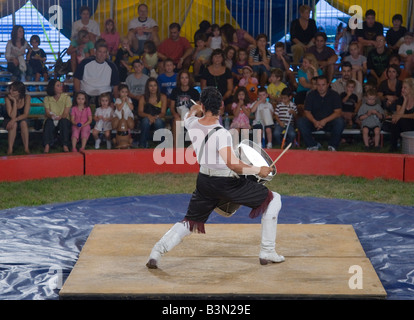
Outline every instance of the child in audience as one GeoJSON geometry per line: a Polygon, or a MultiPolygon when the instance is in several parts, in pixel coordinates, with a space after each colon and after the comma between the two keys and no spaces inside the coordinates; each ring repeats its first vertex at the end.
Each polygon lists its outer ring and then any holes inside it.
{"type": "Polygon", "coordinates": [[[381,149],[379,144],[380,140],[381,125],[383,120],[385,116],[384,111],[381,106],[377,102],[377,91],[373,88],[366,91],[366,101],[362,105],[358,112],[358,117],[361,122],[363,139],[366,151],[370,148],[373,144],[375,148],[377,150],[381,149]],[[370,131],[374,131],[374,142],[370,137],[370,131]]]}
{"type": "Polygon", "coordinates": [[[104,39],[108,47],[108,51],[111,58],[116,56],[120,43],[120,36],[118,32],[116,30],[115,23],[113,19],[110,18],[105,21],[105,30],[100,34],[101,39],[104,39]]]}
{"type": "Polygon", "coordinates": [[[119,120],[123,117],[128,123],[128,129],[134,129],[134,116],[132,111],[134,108],[132,101],[129,97],[129,90],[127,84],[120,84],[118,87],[119,97],[115,101],[115,110],[113,115],[112,124],[112,128],[117,129],[119,120]]]}
{"type": "Polygon", "coordinates": [[[231,129],[235,129],[238,133],[241,129],[250,129],[250,121],[249,117],[251,112],[250,110],[251,106],[249,96],[248,98],[248,93],[245,87],[238,87],[234,95],[234,101],[232,105],[232,110],[234,117],[230,127],[231,129]]]}
{"type": "Polygon", "coordinates": [[[225,64],[228,69],[232,70],[232,69],[236,62],[236,55],[237,53],[235,48],[231,46],[229,46],[224,50],[225,58],[225,64]]]}
{"type": "Polygon", "coordinates": [[[213,24],[211,27],[212,32],[212,36],[210,37],[209,37],[207,46],[213,50],[218,49],[223,49],[223,44],[221,35],[220,26],[217,24],[213,24]]]}
{"type": "Polygon", "coordinates": [[[285,146],[294,141],[296,137],[296,133],[294,123],[294,121],[297,115],[297,108],[295,104],[291,101],[292,97],[292,93],[288,88],[284,88],[281,92],[280,97],[280,101],[277,105],[274,112],[275,122],[276,120],[275,127],[273,132],[273,136],[276,145],[281,145],[282,141],[281,139],[284,134],[284,130],[288,130],[286,137],[285,146]],[[289,123],[289,129],[287,127],[289,123]]]}
{"type": "Polygon", "coordinates": [[[246,88],[247,90],[250,101],[254,101],[257,99],[258,89],[258,79],[254,77],[253,76],[253,69],[249,66],[244,66],[242,72],[243,70],[243,76],[240,80],[238,85],[239,87],[241,86],[246,88]]]}
{"type": "Polygon", "coordinates": [[[110,93],[102,93],[99,98],[99,102],[100,106],[96,109],[94,119],[96,123],[94,129],[92,130],[92,134],[95,140],[95,149],[99,149],[100,147],[101,140],[99,136],[101,132],[104,134],[106,141],[107,149],[111,149],[111,135],[112,127],[111,122],[113,115],[114,111],[111,107],[111,97],[110,93]]]}
{"type": "Polygon", "coordinates": [[[411,76],[414,70],[414,33],[412,32],[407,32],[404,37],[404,42],[400,47],[398,52],[404,63],[404,67],[407,71],[411,76]]]}
{"type": "Polygon", "coordinates": [[[207,35],[205,34],[198,34],[196,38],[196,48],[194,49],[193,56],[193,71],[195,79],[198,79],[200,74],[201,74],[203,67],[205,67],[208,62],[209,62],[211,54],[213,50],[209,47],[207,45],[207,35]]]}
{"type": "Polygon", "coordinates": [[[143,51],[144,49],[144,55],[143,53],[142,59],[144,66],[145,67],[143,71],[144,73],[145,74],[151,77],[157,78],[156,68],[158,64],[158,58],[157,49],[154,41],[150,40],[146,40],[144,44],[143,51]]]}
{"type": "Polygon", "coordinates": [[[253,127],[254,131],[253,138],[257,144],[261,145],[262,135],[263,130],[265,130],[265,135],[267,139],[267,148],[272,148],[272,142],[273,126],[274,124],[273,119],[273,115],[274,111],[273,107],[268,100],[268,95],[267,91],[265,87],[260,87],[258,90],[258,98],[253,104],[250,111],[255,113],[255,118],[253,122],[253,127]]]}
{"type": "Polygon", "coordinates": [[[273,105],[277,105],[280,101],[280,95],[283,89],[284,89],[288,86],[282,82],[283,76],[283,72],[282,70],[277,68],[272,71],[270,76],[269,78],[269,82],[270,82],[267,88],[267,93],[268,91],[270,101],[273,105]]]}
{"type": "Polygon", "coordinates": [[[129,58],[133,57],[134,55],[130,47],[128,39],[124,36],[121,40],[121,44],[117,52],[116,57],[114,62],[118,69],[119,74],[120,82],[125,82],[126,78],[127,78],[128,74],[131,70],[129,63],[129,58]]]}
{"type": "Polygon", "coordinates": [[[358,97],[354,92],[356,85],[355,81],[353,80],[348,80],[346,85],[346,89],[342,94],[341,92],[340,96],[342,103],[342,116],[346,122],[347,126],[352,127],[353,123],[353,118],[354,114],[359,110],[356,110],[357,105],[358,101],[358,97]]]}
{"type": "Polygon", "coordinates": [[[40,81],[40,77],[43,75],[44,81],[48,81],[48,73],[46,68],[45,63],[47,59],[46,54],[43,49],[39,48],[40,42],[40,37],[37,35],[33,35],[30,39],[30,43],[32,47],[28,52],[27,57],[28,63],[30,67],[30,71],[34,76],[34,81],[40,81]]]}
{"type": "MultiPolygon", "coordinates": [[[[294,73],[290,70],[290,63],[291,61],[289,57],[285,51],[285,46],[283,42],[277,42],[275,45],[275,54],[271,55],[270,63],[270,67],[273,68],[277,68],[283,71],[285,77],[292,89],[296,90],[297,86],[298,86],[295,77],[294,73]]],[[[282,81],[284,81],[283,77],[282,76],[282,81]]]]}
{"type": "Polygon", "coordinates": [[[367,71],[367,58],[364,56],[360,54],[360,50],[359,46],[357,42],[352,42],[349,46],[349,51],[350,55],[345,57],[344,60],[350,62],[352,66],[352,79],[359,81],[361,83],[363,83],[364,76],[367,71]]]}
{"type": "Polygon", "coordinates": [[[164,73],[160,74],[157,79],[158,84],[160,88],[161,93],[165,94],[169,100],[172,91],[176,86],[177,73],[173,71],[175,68],[173,60],[169,59],[164,60],[163,64],[164,66],[164,73]]]}
{"type": "Polygon", "coordinates": [[[248,64],[248,56],[249,58],[247,51],[244,49],[240,48],[237,53],[236,56],[236,61],[232,69],[233,77],[235,79],[235,83],[238,83],[243,76],[243,67],[247,66],[248,64]]]}
{"type": "Polygon", "coordinates": [[[81,146],[80,151],[84,151],[91,131],[90,125],[92,121],[92,113],[90,108],[88,105],[88,98],[86,93],[81,91],[81,92],[76,93],[74,100],[76,104],[72,107],[71,112],[72,134],[72,152],[78,152],[76,145],[81,137],[81,146]]]}
{"type": "Polygon", "coordinates": [[[75,73],[77,67],[82,60],[88,57],[95,55],[94,43],[90,40],[88,31],[82,28],[78,33],[77,39],[72,40],[70,45],[67,50],[67,54],[71,56],[71,64],[72,72],[75,73]]]}

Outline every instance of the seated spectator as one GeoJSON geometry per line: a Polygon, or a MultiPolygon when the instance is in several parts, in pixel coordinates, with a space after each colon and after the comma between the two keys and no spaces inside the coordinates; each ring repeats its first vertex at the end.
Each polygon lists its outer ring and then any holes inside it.
{"type": "Polygon", "coordinates": [[[403,18],[401,14],[397,14],[393,16],[392,21],[393,27],[388,30],[386,34],[386,40],[388,48],[392,50],[394,52],[392,53],[397,53],[402,42],[405,34],[407,30],[403,25],[402,27],[403,19],[403,18]]]}
{"type": "Polygon", "coordinates": [[[138,4],[138,17],[131,20],[128,24],[128,33],[127,37],[132,51],[138,55],[142,55],[144,51],[144,45],[145,41],[149,40],[153,40],[157,47],[160,42],[158,33],[159,29],[157,22],[153,19],[148,16],[148,6],[145,4],[138,4]]]}
{"type": "Polygon", "coordinates": [[[92,112],[89,106],[89,100],[87,94],[81,91],[75,94],[74,99],[73,106],[71,110],[72,136],[71,138],[72,142],[72,152],[77,152],[77,144],[81,139],[81,147],[78,151],[84,151],[91,132],[90,124],[92,123],[92,112]]]}
{"type": "Polygon", "coordinates": [[[192,55],[193,65],[193,69],[194,77],[197,79],[199,76],[200,70],[206,66],[210,58],[211,54],[213,50],[211,48],[207,47],[207,36],[204,34],[198,34],[196,40],[196,46],[192,55]]]}
{"type": "Polygon", "coordinates": [[[14,25],[12,29],[11,35],[11,39],[7,43],[5,51],[5,57],[7,61],[7,69],[12,75],[12,81],[23,79],[23,82],[26,74],[27,68],[25,58],[26,53],[30,48],[30,46],[24,37],[25,33],[24,28],[20,25],[14,25]]]}
{"type": "Polygon", "coordinates": [[[166,59],[163,64],[163,68],[164,72],[158,76],[157,81],[160,88],[161,93],[165,94],[167,97],[167,99],[169,99],[173,89],[176,87],[177,79],[177,74],[174,70],[174,64],[172,60],[170,59],[166,59]]]}
{"type": "Polygon", "coordinates": [[[381,82],[378,88],[378,95],[381,100],[381,105],[383,109],[392,114],[396,111],[397,101],[400,96],[401,96],[402,82],[398,79],[400,75],[400,67],[397,65],[390,65],[386,70],[387,79],[381,82]]]}
{"type": "Polygon", "coordinates": [[[391,139],[391,143],[390,152],[396,152],[398,149],[398,141],[402,132],[410,131],[414,131],[414,78],[409,78],[404,80],[401,93],[401,97],[398,102],[397,106],[396,111],[392,116],[391,139]]]}
{"type": "Polygon", "coordinates": [[[117,51],[116,57],[114,62],[118,69],[120,82],[125,82],[126,79],[130,70],[129,59],[133,57],[134,55],[130,47],[129,42],[127,38],[122,38],[121,40],[121,44],[117,51]]]}
{"type": "Polygon", "coordinates": [[[317,32],[314,37],[315,45],[308,48],[306,52],[314,55],[318,63],[319,67],[323,72],[323,74],[327,77],[329,82],[331,82],[333,78],[335,70],[335,64],[338,58],[334,50],[326,45],[327,37],[325,33],[321,32],[317,32]]]}
{"type": "Polygon", "coordinates": [[[40,39],[38,35],[33,35],[30,39],[30,43],[32,47],[29,51],[26,58],[28,62],[28,75],[34,76],[34,81],[40,81],[40,77],[43,77],[44,81],[48,81],[48,71],[45,65],[47,58],[46,54],[43,49],[39,48],[40,43],[40,39]]]}
{"type": "Polygon", "coordinates": [[[374,10],[370,9],[366,11],[362,29],[356,29],[356,36],[360,45],[361,54],[367,56],[370,51],[376,47],[377,36],[383,35],[383,25],[375,20],[376,14],[374,10]]]}
{"type": "Polygon", "coordinates": [[[167,106],[167,97],[160,92],[160,88],[156,79],[154,78],[149,78],[146,84],[144,96],[141,97],[139,101],[138,111],[138,115],[141,119],[141,130],[139,146],[142,148],[148,148],[148,141],[150,137],[150,130],[152,126],[156,130],[166,127],[165,126],[164,117],[166,112],[167,106]]]}
{"type": "Polygon", "coordinates": [[[271,73],[271,75],[269,79],[269,84],[267,88],[267,91],[269,95],[269,99],[271,103],[275,106],[281,102],[281,96],[280,98],[281,93],[286,87],[286,85],[282,82],[283,76],[283,71],[280,69],[274,69],[271,73]]]}
{"type": "Polygon", "coordinates": [[[401,45],[398,52],[404,63],[404,68],[407,70],[408,74],[412,75],[414,70],[414,33],[412,32],[407,32],[404,37],[404,41],[401,45]]]}
{"type": "Polygon", "coordinates": [[[341,22],[338,26],[335,41],[335,49],[336,51],[342,59],[349,54],[349,45],[352,41],[356,41],[355,36],[355,30],[350,28],[348,24],[345,28],[341,22]]]}
{"type": "Polygon", "coordinates": [[[316,23],[315,20],[310,18],[311,8],[307,5],[301,5],[299,8],[300,17],[292,22],[290,26],[290,33],[292,45],[291,49],[293,56],[293,65],[299,65],[300,62],[305,53],[308,48],[314,45],[314,37],[317,31],[316,23]]]}
{"type": "Polygon", "coordinates": [[[111,124],[114,129],[118,128],[119,122],[123,118],[127,120],[127,124],[128,130],[133,129],[135,124],[134,121],[134,116],[133,112],[134,107],[132,101],[129,97],[130,93],[127,85],[123,84],[119,84],[119,97],[115,101],[115,109],[111,123],[111,124]]]}
{"type": "Polygon", "coordinates": [[[354,92],[355,90],[356,84],[355,80],[348,80],[347,83],[346,87],[346,91],[342,92],[340,95],[341,100],[342,104],[342,112],[341,114],[343,119],[344,119],[347,126],[352,127],[353,125],[353,119],[356,114],[358,111],[359,102],[358,97],[354,92]]]}
{"type": "Polygon", "coordinates": [[[157,49],[155,43],[151,40],[147,40],[144,44],[144,53],[142,56],[142,61],[144,65],[144,69],[143,72],[147,75],[155,78],[158,76],[156,70],[158,63],[158,58],[157,49]]]}
{"type": "MultiPolygon", "coordinates": [[[[389,66],[394,64],[398,66],[401,66],[402,60],[401,62],[401,57],[397,54],[391,54],[389,61],[389,66]]],[[[411,77],[411,74],[404,68],[400,68],[401,73],[398,79],[401,81],[405,80],[407,78],[411,77]]]]}
{"type": "Polygon", "coordinates": [[[296,105],[303,104],[307,93],[309,91],[312,89],[312,79],[319,76],[323,74],[322,70],[320,69],[317,61],[314,55],[310,53],[306,53],[303,58],[302,65],[298,72],[298,86],[296,95],[295,100],[296,105]]]}
{"type": "Polygon", "coordinates": [[[297,108],[295,104],[291,101],[292,97],[291,91],[287,88],[282,90],[280,100],[275,109],[274,115],[275,117],[275,128],[273,132],[273,137],[276,145],[281,145],[283,140],[282,139],[284,132],[282,131],[287,130],[285,145],[283,147],[288,145],[294,141],[296,137],[295,125],[295,119],[297,115],[297,108]]]}
{"type": "Polygon", "coordinates": [[[129,96],[132,100],[136,115],[138,112],[138,105],[140,98],[144,95],[145,91],[145,86],[147,81],[149,77],[143,73],[144,66],[141,60],[137,59],[133,61],[132,65],[134,72],[127,77],[125,82],[129,90],[129,96]]]}
{"type": "Polygon", "coordinates": [[[331,136],[328,145],[328,150],[333,152],[337,150],[341,140],[341,136],[345,126],[345,123],[341,116],[342,105],[340,97],[336,92],[329,88],[329,84],[326,76],[319,76],[317,80],[317,90],[311,91],[307,96],[305,102],[305,117],[299,118],[297,125],[303,139],[308,150],[319,150],[321,145],[315,141],[311,133],[316,130],[322,130],[331,132],[331,136]]]}
{"type": "Polygon", "coordinates": [[[350,55],[346,56],[344,59],[344,61],[350,62],[352,66],[352,79],[356,80],[360,83],[364,83],[364,77],[367,71],[367,58],[364,56],[360,54],[359,44],[356,42],[352,42],[349,46],[349,51],[350,55]]]}
{"type": "Polygon", "coordinates": [[[244,49],[239,49],[236,54],[236,60],[234,66],[233,64],[232,72],[234,79],[234,83],[238,83],[243,76],[243,67],[247,66],[248,64],[248,54],[246,50],[244,49]]]}
{"type": "MultiPolygon", "coordinates": [[[[112,92],[114,97],[118,97],[119,74],[117,68],[114,63],[108,60],[108,47],[103,43],[96,48],[96,57],[94,56],[84,59],[77,68],[74,77],[74,92],[84,91],[94,100],[96,100],[99,95],[105,92],[112,92]]],[[[91,101],[89,103],[96,105],[97,101],[91,101]]]]}
{"type": "Polygon", "coordinates": [[[221,34],[220,26],[218,24],[214,24],[212,25],[211,26],[211,34],[209,35],[208,42],[208,47],[209,47],[214,50],[217,49],[222,49],[224,48],[223,41],[221,34]]]}
{"type": "Polygon", "coordinates": [[[377,93],[375,89],[370,89],[366,94],[366,101],[361,107],[358,113],[358,117],[361,122],[363,139],[365,150],[369,149],[373,146],[376,150],[380,150],[380,140],[381,126],[385,116],[384,111],[380,105],[376,103],[377,97],[377,93]],[[369,132],[374,131],[374,141],[370,142],[369,132]]]}
{"type": "Polygon", "coordinates": [[[26,94],[26,88],[23,82],[15,81],[8,86],[8,93],[5,98],[6,115],[5,113],[3,124],[4,128],[8,131],[8,148],[7,155],[12,155],[14,144],[18,129],[20,128],[24,151],[26,154],[30,154],[29,145],[29,131],[27,119],[30,111],[30,96],[26,94]]]}
{"type": "Polygon", "coordinates": [[[243,68],[243,76],[240,80],[238,84],[238,87],[245,87],[247,91],[250,101],[254,101],[257,100],[258,88],[258,80],[253,75],[253,71],[251,67],[250,66],[246,66],[244,67],[243,68]]]}
{"type": "Polygon", "coordinates": [[[270,75],[270,54],[267,49],[267,36],[264,34],[259,34],[256,38],[256,46],[250,50],[249,57],[249,64],[253,69],[253,73],[254,77],[258,79],[261,86],[264,86],[267,82],[270,75]]]}
{"type": "MultiPolygon", "coordinates": [[[[162,62],[168,58],[174,62],[177,70],[185,69],[189,69],[191,62],[191,56],[193,49],[189,41],[185,37],[181,37],[180,34],[181,26],[177,23],[171,23],[169,27],[169,37],[163,41],[161,43],[158,48],[158,56],[162,62]]],[[[158,69],[160,74],[164,72],[162,63],[159,63],[158,69]]]]}
{"type": "MultiPolygon", "coordinates": [[[[343,62],[341,65],[341,78],[337,79],[334,83],[331,84],[331,88],[339,94],[340,94],[346,91],[346,88],[348,81],[352,79],[352,66],[350,62],[343,62]]],[[[354,92],[357,96],[358,97],[358,101],[361,101],[363,93],[363,89],[362,85],[359,81],[355,80],[354,79],[355,85],[354,92]]]]}
{"type": "Polygon", "coordinates": [[[107,149],[111,149],[112,145],[111,140],[112,125],[111,123],[113,116],[114,112],[111,106],[111,95],[108,93],[102,93],[99,98],[99,106],[96,110],[94,115],[95,125],[92,131],[92,134],[95,140],[95,149],[99,149],[101,141],[100,134],[102,133],[106,141],[107,149]]]}
{"type": "Polygon", "coordinates": [[[103,33],[102,31],[101,38],[102,39],[104,39],[108,47],[109,55],[114,58],[117,54],[118,49],[120,44],[120,35],[116,28],[114,20],[110,18],[105,21],[105,29],[103,33]]]}
{"type": "Polygon", "coordinates": [[[232,70],[232,69],[236,62],[237,50],[232,46],[227,46],[224,50],[225,60],[225,64],[228,69],[232,70]]]}
{"type": "Polygon", "coordinates": [[[284,74],[283,80],[281,81],[287,81],[292,88],[292,89],[296,90],[298,85],[297,84],[294,73],[290,70],[290,64],[291,62],[289,57],[286,53],[285,50],[285,46],[283,42],[277,42],[275,45],[275,54],[271,55],[270,64],[270,66],[273,70],[273,68],[282,70],[284,74]]]}
{"type": "Polygon", "coordinates": [[[60,144],[62,144],[64,152],[68,152],[70,144],[71,125],[70,118],[70,110],[72,106],[72,100],[70,96],[63,92],[63,85],[58,79],[51,79],[48,84],[46,90],[47,95],[44,100],[45,115],[46,119],[44,123],[43,136],[44,153],[48,153],[51,146],[53,146],[57,129],[59,132],[60,144]]]}
{"type": "Polygon", "coordinates": [[[89,7],[85,6],[81,6],[79,10],[80,15],[81,19],[77,20],[78,21],[73,22],[72,27],[71,40],[73,40],[77,39],[80,30],[85,30],[88,32],[90,41],[94,44],[100,35],[100,28],[98,23],[90,18],[91,13],[91,9],[89,7]]]}
{"type": "Polygon", "coordinates": [[[72,40],[70,45],[67,50],[67,54],[71,56],[71,69],[74,74],[77,67],[84,59],[95,55],[95,51],[93,42],[89,38],[89,33],[85,30],[81,29],[76,38],[72,40]]]}
{"type": "Polygon", "coordinates": [[[375,83],[377,85],[386,78],[385,71],[389,63],[390,51],[386,48],[385,43],[385,38],[382,34],[376,37],[375,48],[368,53],[367,60],[367,67],[369,71],[368,81],[375,83]]]}
{"type": "Polygon", "coordinates": [[[215,87],[219,90],[222,95],[225,107],[230,114],[231,109],[233,86],[233,80],[231,71],[225,66],[225,59],[223,50],[217,49],[212,52],[209,63],[208,67],[204,69],[203,73],[201,75],[200,86],[202,91],[206,87],[211,86],[215,87]]]}
{"type": "Polygon", "coordinates": [[[196,43],[199,35],[205,35],[208,42],[209,39],[212,35],[212,26],[209,21],[205,20],[204,20],[199,23],[199,28],[194,34],[194,43],[196,43]]]}
{"type": "Polygon", "coordinates": [[[228,46],[233,46],[236,50],[245,49],[248,53],[252,47],[256,46],[255,40],[246,30],[240,29],[235,29],[230,23],[226,23],[220,27],[223,45],[224,50],[228,46]]]}
{"type": "Polygon", "coordinates": [[[258,91],[258,99],[252,103],[251,108],[251,112],[255,113],[255,118],[253,121],[253,130],[256,130],[256,141],[255,141],[258,145],[262,145],[261,141],[263,136],[263,129],[267,141],[266,148],[270,149],[272,146],[273,129],[274,125],[273,117],[274,109],[272,105],[267,101],[268,97],[267,91],[265,87],[260,87],[258,91]]]}

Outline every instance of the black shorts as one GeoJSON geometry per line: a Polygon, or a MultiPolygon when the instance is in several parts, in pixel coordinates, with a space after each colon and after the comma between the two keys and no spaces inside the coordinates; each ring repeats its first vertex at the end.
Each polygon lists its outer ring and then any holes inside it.
{"type": "Polygon", "coordinates": [[[211,177],[207,175],[199,173],[197,180],[196,189],[193,194],[188,207],[187,213],[184,220],[196,222],[204,224],[207,220],[212,212],[217,206],[219,202],[226,201],[246,206],[253,209],[258,208],[263,205],[271,192],[263,185],[257,182],[242,176],[240,178],[228,177],[211,177]]]}

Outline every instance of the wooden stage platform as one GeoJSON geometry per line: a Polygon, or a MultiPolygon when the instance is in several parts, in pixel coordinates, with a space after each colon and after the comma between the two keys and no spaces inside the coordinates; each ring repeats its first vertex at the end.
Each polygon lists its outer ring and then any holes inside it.
{"type": "Polygon", "coordinates": [[[163,224],[133,224],[129,225],[95,225],[80,254],[79,259],[60,292],[60,299],[222,299],[382,299],[386,298],[386,293],[375,271],[365,253],[351,225],[278,225],[277,252],[285,256],[286,262],[263,266],[259,265],[260,224],[206,224],[206,234],[194,234],[184,239],[182,243],[164,256],[159,265],[159,269],[149,270],[145,265],[152,247],[171,226],[163,224]],[[355,284],[361,285],[362,288],[355,288],[355,284]]]}

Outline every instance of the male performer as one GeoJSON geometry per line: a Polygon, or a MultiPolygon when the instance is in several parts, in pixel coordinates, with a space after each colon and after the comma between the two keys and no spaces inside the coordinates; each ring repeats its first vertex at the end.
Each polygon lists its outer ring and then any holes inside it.
{"type": "Polygon", "coordinates": [[[232,203],[244,205],[252,208],[250,215],[251,219],[262,214],[262,229],[261,250],[259,256],[261,265],[284,261],[284,257],[276,253],[275,248],[278,215],[281,208],[281,199],[279,194],[268,190],[265,186],[242,175],[252,175],[256,174],[265,178],[274,169],[266,166],[258,167],[248,165],[237,158],[233,150],[231,134],[219,124],[219,111],[223,104],[222,96],[215,87],[207,87],[202,92],[200,97],[201,105],[193,105],[185,117],[184,124],[188,131],[195,150],[200,167],[196,188],[191,198],[185,218],[181,222],[177,222],[155,245],[150,254],[147,268],[156,269],[162,255],[169,251],[181,242],[183,238],[193,232],[205,233],[204,225],[212,211],[216,208],[219,202],[224,200],[232,203]],[[196,116],[203,113],[201,118],[196,116]]]}

